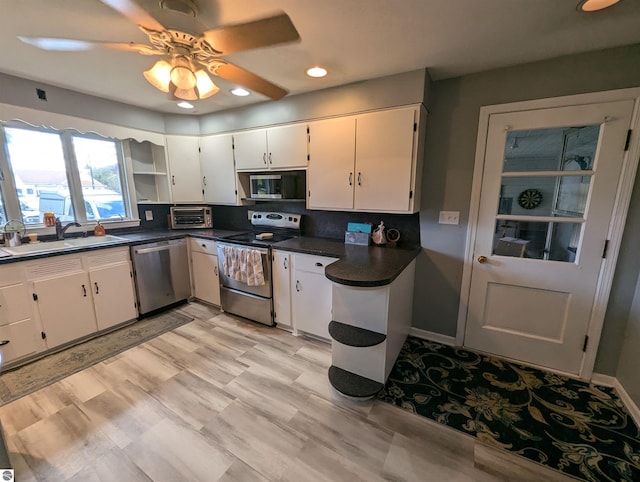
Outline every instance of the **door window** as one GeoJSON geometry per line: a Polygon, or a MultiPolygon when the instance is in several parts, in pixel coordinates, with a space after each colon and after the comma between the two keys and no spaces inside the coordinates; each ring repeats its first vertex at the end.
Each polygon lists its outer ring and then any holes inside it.
{"type": "Polygon", "coordinates": [[[522,257],[554,261],[575,262],[586,218],[589,195],[595,170],[594,162],[600,131],[600,124],[554,128],[509,131],[507,135],[504,154],[501,183],[494,234],[493,255],[522,257]]]}

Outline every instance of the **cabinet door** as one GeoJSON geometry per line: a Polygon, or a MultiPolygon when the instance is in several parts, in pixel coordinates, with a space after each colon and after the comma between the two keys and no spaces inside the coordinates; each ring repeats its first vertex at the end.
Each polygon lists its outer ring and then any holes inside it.
{"type": "Polygon", "coordinates": [[[237,170],[264,170],[268,169],[267,152],[267,141],[265,128],[238,133],[233,135],[234,147],[234,153],[237,170]]]}
{"type": "Polygon", "coordinates": [[[0,325],[3,325],[26,319],[31,317],[31,306],[30,295],[24,283],[17,283],[6,286],[0,287],[0,325]]]}
{"type": "Polygon", "coordinates": [[[233,205],[237,204],[236,176],[234,163],[233,140],[233,135],[229,135],[209,136],[200,138],[200,161],[204,194],[204,201],[208,203],[233,205]]]}
{"type": "Polygon", "coordinates": [[[267,143],[268,151],[267,158],[270,169],[305,168],[308,164],[308,146],[307,123],[271,128],[267,130],[267,143]]]}
{"type": "Polygon", "coordinates": [[[218,257],[213,255],[195,251],[192,251],[191,255],[192,265],[192,271],[194,290],[194,295],[196,298],[218,306],[220,305],[220,291],[218,267],[218,257]]]}
{"type": "Polygon", "coordinates": [[[166,136],[168,158],[171,175],[171,183],[172,199],[174,203],[189,202],[203,202],[203,196],[200,171],[199,146],[199,138],[190,136],[166,136]]]}
{"type": "Polygon", "coordinates": [[[324,274],[324,268],[336,259],[315,256],[295,254],[294,259],[294,277],[292,281],[292,306],[293,322],[296,329],[322,338],[329,339],[328,325],[332,319],[332,283],[324,274]]]}
{"type": "Polygon", "coordinates": [[[2,362],[7,363],[18,358],[37,353],[43,349],[43,343],[34,321],[31,317],[23,320],[0,326],[0,341],[2,344],[2,362]]]}
{"type": "Polygon", "coordinates": [[[88,273],[81,272],[34,282],[34,289],[37,296],[37,304],[46,338],[47,347],[51,348],[72,340],[91,334],[97,330],[88,273]]]}
{"type": "Polygon", "coordinates": [[[416,134],[413,127],[416,120],[416,110],[412,108],[371,113],[357,116],[356,125],[356,163],[355,210],[387,212],[393,211],[406,212],[410,209],[411,184],[414,166],[414,153],[416,134]]]}
{"type": "Polygon", "coordinates": [[[89,273],[98,329],[100,330],[137,318],[137,312],[133,282],[131,274],[131,267],[129,263],[122,263],[92,270],[89,273]]]}
{"type": "Polygon", "coordinates": [[[354,174],[356,124],[355,117],[341,118],[315,122],[310,125],[309,151],[310,157],[308,172],[308,209],[353,209],[353,204],[355,173],[354,174]]]}
{"type": "Polygon", "coordinates": [[[291,256],[288,252],[273,250],[272,276],[273,282],[273,299],[276,324],[281,327],[292,328],[291,305],[291,288],[290,284],[291,260],[291,256]]]}

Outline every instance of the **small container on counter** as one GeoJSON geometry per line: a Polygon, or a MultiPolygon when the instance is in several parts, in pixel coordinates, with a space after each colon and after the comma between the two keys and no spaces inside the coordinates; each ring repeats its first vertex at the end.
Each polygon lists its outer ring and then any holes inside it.
{"type": "Polygon", "coordinates": [[[53,212],[44,212],[43,215],[43,224],[48,227],[52,227],[55,226],[55,216],[53,212]]]}
{"type": "Polygon", "coordinates": [[[96,226],[94,228],[94,235],[97,236],[104,236],[106,233],[106,231],[103,225],[102,225],[99,221],[96,226]]]}

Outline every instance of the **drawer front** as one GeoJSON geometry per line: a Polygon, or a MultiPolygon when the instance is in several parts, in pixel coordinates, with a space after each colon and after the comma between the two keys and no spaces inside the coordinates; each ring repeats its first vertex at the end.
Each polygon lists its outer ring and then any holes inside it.
{"type": "Polygon", "coordinates": [[[204,253],[207,254],[217,255],[217,242],[214,240],[203,239],[197,238],[189,238],[190,247],[191,251],[204,253]]]}
{"type": "Polygon", "coordinates": [[[294,254],[294,265],[296,270],[306,271],[316,273],[324,274],[324,271],[327,266],[337,260],[337,258],[302,254],[294,254]]]}
{"type": "Polygon", "coordinates": [[[32,319],[27,319],[0,327],[0,342],[5,343],[1,346],[3,357],[3,361],[7,363],[15,359],[39,352],[42,348],[42,342],[39,336],[39,332],[36,330],[35,323],[32,319]]]}

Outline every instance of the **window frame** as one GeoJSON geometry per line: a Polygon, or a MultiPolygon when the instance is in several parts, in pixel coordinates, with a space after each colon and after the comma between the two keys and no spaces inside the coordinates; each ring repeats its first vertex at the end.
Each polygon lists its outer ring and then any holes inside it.
{"type": "MultiPolygon", "coordinates": [[[[118,171],[126,217],[116,220],[100,220],[101,223],[111,227],[134,227],[139,226],[140,222],[136,203],[134,199],[134,192],[130,181],[129,164],[126,159],[123,145],[125,141],[117,138],[105,136],[92,132],[85,133],[73,128],[58,129],[41,126],[36,126],[26,122],[17,120],[0,121],[0,194],[6,220],[15,219],[22,219],[22,215],[15,177],[10,161],[9,150],[5,128],[12,128],[59,135],[63,155],[69,193],[73,208],[75,221],[81,224],[81,228],[71,228],[70,231],[87,231],[87,228],[96,224],[97,220],[88,220],[85,205],[85,201],[73,141],[74,137],[109,141],[114,142],[117,160],[118,171]]],[[[44,226],[41,218],[39,224],[27,224],[26,228],[31,232],[37,232],[42,231],[44,235],[51,229],[44,226]]]]}

